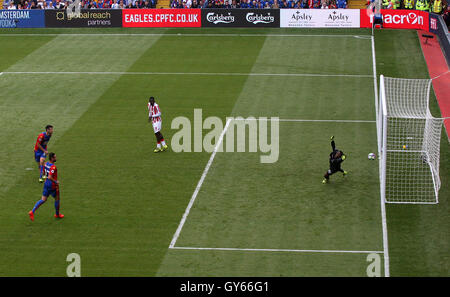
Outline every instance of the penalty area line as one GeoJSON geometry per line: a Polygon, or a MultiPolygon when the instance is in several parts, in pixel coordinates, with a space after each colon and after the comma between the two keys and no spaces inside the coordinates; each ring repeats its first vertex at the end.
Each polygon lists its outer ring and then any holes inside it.
{"type": "Polygon", "coordinates": [[[342,253],[365,254],[369,254],[373,253],[380,254],[384,254],[384,252],[382,251],[355,250],[319,250],[297,249],[267,249],[245,248],[219,248],[197,247],[177,247],[171,246],[170,249],[187,250],[202,250],[233,251],[256,252],[281,252],[304,253],[342,253]]]}
{"type": "Polygon", "coordinates": [[[324,119],[282,119],[274,117],[270,118],[254,118],[250,117],[250,118],[237,117],[232,119],[235,121],[250,121],[254,120],[259,121],[265,121],[263,120],[269,121],[290,122],[328,122],[347,123],[376,123],[376,121],[372,120],[354,120],[324,119]]]}
{"type": "Polygon", "coordinates": [[[304,73],[232,73],[223,73],[201,72],[110,72],[88,71],[77,72],[73,71],[14,71],[12,72],[3,72],[3,74],[8,74],[12,75],[17,74],[30,74],[53,75],[84,75],[82,74],[91,75],[186,75],[209,76],[272,76],[301,77],[339,77],[362,78],[372,78],[372,75],[358,74],[326,74],[304,73]]]}
{"type": "Polygon", "coordinates": [[[228,119],[224,128],[215,147],[207,164],[206,165],[201,177],[193,194],[185,211],[177,229],[174,235],[170,244],[169,248],[174,248],[177,240],[180,234],[186,220],[199,192],[209,170],[212,164],[219,147],[223,140],[225,134],[232,119],[228,119]]]}

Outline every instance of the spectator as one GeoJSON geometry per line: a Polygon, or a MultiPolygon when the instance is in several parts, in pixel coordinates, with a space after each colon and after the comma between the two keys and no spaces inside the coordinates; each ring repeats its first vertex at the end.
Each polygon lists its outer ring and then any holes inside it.
{"type": "Polygon", "coordinates": [[[337,3],[337,8],[342,9],[348,8],[347,7],[347,1],[345,0],[337,0],[336,5],[337,3]]]}
{"type": "Polygon", "coordinates": [[[240,4],[239,2],[238,4],[236,0],[232,0],[231,8],[240,8],[241,7],[240,4]]]}
{"type": "Polygon", "coordinates": [[[404,9],[413,9],[414,7],[414,0],[404,0],[404,9]]]}
{"type": "Polygon", "coordinates": [[[443,14],[443,18],[448,28],[449,26],[450,28],[450,4],[448,5],[447,6],[445,12],[443,14]]]}
{"type": "Polygon", "coordinates": [[[445,6],[442,0],[434,0],[434,1],[430,7],[430,12],[432,12],[438,14],[442,14],[445,8],[445,6]]]}
{"type": "Polygon", "coordinates": [[[13,10],[17,9],[13,2],[14,1],[10,1],[8,8],[8,10],[13,10]]]}
{"type": "Polygon", "coordinates": [[[329,6],[330,9],[337,9],[336,1],[335,0],[331,0],[329,6]]]}
{"type": "Polygon", "coordinates": [[[328,9],[328,4],[327,0],[321,0],[321,9],[328,9]]]}
{"type": "Polygon", "coordinates": [[[199,8],[197,0],[193,0],[192,3],[192,4],[191,8],[196,9],[194,8],[199,8]]]}
{"type": "Polygon", "coordinates": [[[320,1],[321,0],[313,0],[313,5],[311,6],[315,9],[320,9],[321,4],[320,1]]]}
{"type": "Polygon", "coordinates": [[[61,0],[56,0],[55,4],[54,5],[55,9],[62,9],[63,5],[60,1],[61,0]]]}

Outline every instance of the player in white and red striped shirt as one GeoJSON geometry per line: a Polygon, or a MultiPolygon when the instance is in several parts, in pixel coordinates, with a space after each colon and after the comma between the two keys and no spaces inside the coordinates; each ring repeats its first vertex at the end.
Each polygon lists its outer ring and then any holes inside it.
{"type": "Polygon", "coordinates": [[[159,106],[155,102],[155,101],[154,97],[150,97],[149,100],[148,106],[149,118],[149,122],[152,122],[153,127],[157,142],[157,147],[154,151],[155,153],[163,151],[167,149],[168,147],[165,142],[164,138],[160,131],[161,131],[162,120],[161,117],[161,112],[159,106]]]}

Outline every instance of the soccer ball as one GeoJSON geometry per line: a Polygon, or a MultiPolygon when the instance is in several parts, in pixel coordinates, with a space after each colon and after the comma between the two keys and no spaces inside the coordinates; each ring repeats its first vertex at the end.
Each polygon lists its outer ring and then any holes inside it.
{"type": "Polygon", "coordinates": [[[369,153],[368,155],[368,159],[371,160],[375,160],[376,159],[376,155],[373,153],[369,153]]]}

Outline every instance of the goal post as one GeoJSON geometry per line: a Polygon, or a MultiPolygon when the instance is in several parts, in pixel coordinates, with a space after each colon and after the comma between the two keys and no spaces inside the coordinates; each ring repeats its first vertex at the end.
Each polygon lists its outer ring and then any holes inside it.
{"type": "Polygon", "coordinates": [[[431,79],[407,79],[386,77],[380,75],[380,96],[377,120],[378,151],[380,159],[380,179],[381,195],[386,203],[438,204],[438,193],[440,186],[439,168],[440,150],[440,142],[443,120],[432,116],[429,109],[429,97],[431,85],[431,79]]]}

